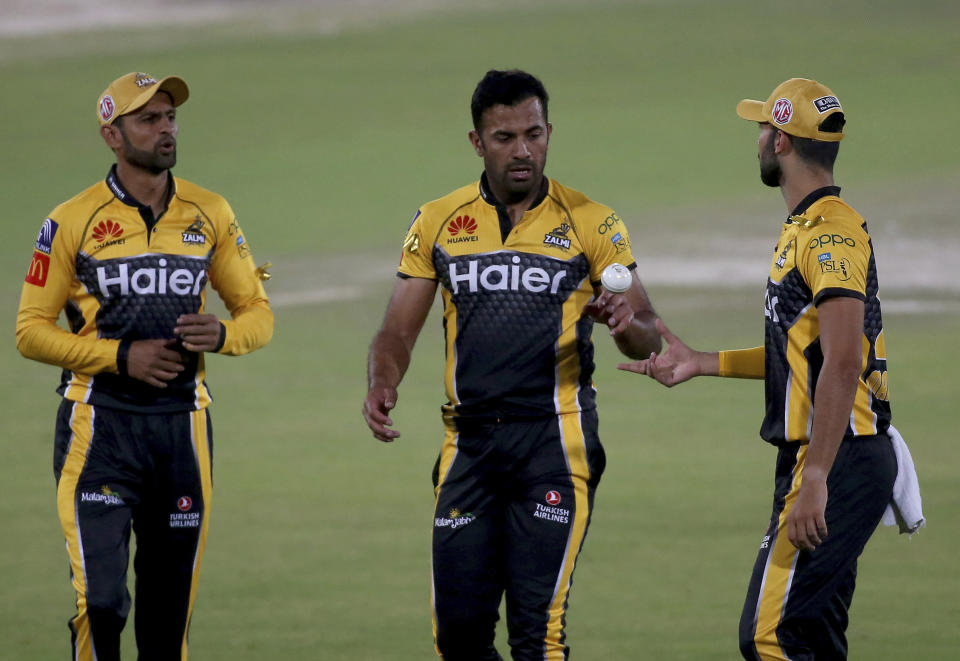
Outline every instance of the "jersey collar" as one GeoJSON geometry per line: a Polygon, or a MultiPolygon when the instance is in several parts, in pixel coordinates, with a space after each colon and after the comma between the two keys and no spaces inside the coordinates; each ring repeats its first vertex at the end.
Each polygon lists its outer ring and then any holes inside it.
{"type": "MultiPolygon", "coordinates": [[[[150,229],[160,217],[154,218],[151,207],[143,204],[132,195],[123,185],[117,175],[117,167],[115,163],[111,167],[105,180],[108,187],[118,200],[128,206],[136,208],[150,229]]],[[[168,195],[166,203],[167,208],[175,193],[175,182],[172,173],[167,169],[168,183],[168,195]]]]}
{"type": "Polygon", "coordinates": [[[837,186],[826,186],[815,190],[806,196],[788,216],[788,218],[802,214],[817,201],[822,198],[828,196],[838,196],[841,189],[837,186]]]}
{"type": "MultiPolygon", "coordinates": [[[[503,203],[495,197],[489,187],[486,172],[484,171],[481,176],[479,186],[481,195],[485,202],[497,208],[506,207],[503,203]]],[[[549,190],[549,179],[543,175],[539,193],[528,209],[533,209],[543,202],[547,195],[549,190]]]]}

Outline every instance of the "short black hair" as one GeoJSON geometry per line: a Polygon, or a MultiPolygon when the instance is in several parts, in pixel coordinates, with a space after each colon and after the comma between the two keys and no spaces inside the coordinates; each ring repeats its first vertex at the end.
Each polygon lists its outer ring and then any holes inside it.
{"type": "MultiPolygon", "coordinates": [[[[832,171],[839,151],[839,141],[834,142],[803,138],[790,135],[791,142],[799,157],[806,162],[814,164],[822,168],[832,171]]],[[[836,112],[827,117],[818,127],[821,132],[834,133],[841,133],[846,120],[842,112],[836,112]]]]}
{"type": "Polygon", "coordinates": [[[479,130],[482,117],[485,110],[495,105],[513,106],[534,96],[540,100],[543,110],[544,119],[546,122],[549,96],[541,81],[533,75],[518,69],[506,70],[498,70],[490,69],[476,86],[471,102],[471,111],[474,128],[479,130]]]}

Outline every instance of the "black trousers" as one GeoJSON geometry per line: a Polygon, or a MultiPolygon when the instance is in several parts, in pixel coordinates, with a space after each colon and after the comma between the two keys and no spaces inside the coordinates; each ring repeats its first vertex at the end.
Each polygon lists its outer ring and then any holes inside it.
{"type": "Polygon", "coordinates": [[[58,513],[67,543],[72,582],[77,594],[77,615],[70,620],[74,660],[114,661],[120,659],[120,636],[132,603],[127,586],[130,532],[136,533],[135,629],[140,661],[186,660],[187,635],[206,536],[212,485],[212,433],[207,410],[157,414],[126,412],[64,400],[58,412],[54,456],[58,513]]]}
{"type": "Polygon", "coordinates": [[[575,563],[587,532],[596,487],[606,464],[598,436],[595,410],[530,421],[463,425],[448,431],[435,471],[436,503],[433,536],[433,596],[434,630],[437,652],[448,661],[500,659],[493,644],[500,600],[505,594],[507,623],[512,658],[519,661],[567,659],[564,629],[566,607],[575,563]]]}
{"type": "Polygon", "coordinates": [[[845,633],[855,585],[857,560],[878,524],[890,499],[897,470],[895,456],[888,435],[847,438],[841,444],[827,481],[828,495],[825,516],[829,534],[815,551],[798,551],[787,538],[786,520],[800,487],[807,445],[791,444],[779,449],[777,461],[773,513],[755,564],[740,622],[740,647],[743,657],[749,661],[818,661],[847,659],[847,645],[845,633]]]}

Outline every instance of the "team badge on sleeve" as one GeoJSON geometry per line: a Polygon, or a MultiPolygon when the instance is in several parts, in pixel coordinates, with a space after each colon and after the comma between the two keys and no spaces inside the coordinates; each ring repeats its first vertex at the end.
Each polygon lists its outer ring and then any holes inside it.
{"type": "Polygon", "coordinates": [[[35,250],[24,282],[41,287],[45,287],[50,264],[50,255],[54,238],[59,226],[57,222],[47,217],[42,225],[35,243],[35,250]]]}

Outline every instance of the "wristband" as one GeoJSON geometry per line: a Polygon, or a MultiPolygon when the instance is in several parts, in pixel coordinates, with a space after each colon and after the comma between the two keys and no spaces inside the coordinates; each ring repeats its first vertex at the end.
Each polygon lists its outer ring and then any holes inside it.
{"type": "Polygon", "coordinates": [[[129,376],[128,371],[128,365],[127,365],[130,348],[132,344],[131,340],[125,339],[120,342],[118,347],[116,359],[118,373],[122,376],[129,376]]]}
{"type": "Polygon", "coordinates": [[[223,347],[226,341],[226,327],[225,325],[221,320],[220,325],[220,334],[218,342],[213,352],[219,352],[223,347]]]}

